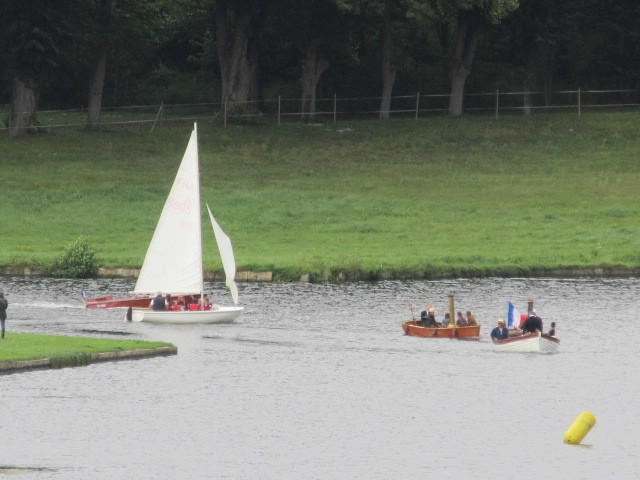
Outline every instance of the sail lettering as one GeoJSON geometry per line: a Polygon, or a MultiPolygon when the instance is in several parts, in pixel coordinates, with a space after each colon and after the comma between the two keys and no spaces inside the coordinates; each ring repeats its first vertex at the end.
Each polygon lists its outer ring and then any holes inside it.
{"type": "Polygon", "coordinates": [[[192,222],[185,220],[180,223],[180,227],[184,230],[193,231],[197,231],[197,229],[196,225],[192,222]]]}
{"type": "Polygon", "coordinates": [[[194,186],[194,182],[184,177],[177,177],[176,182],[176,184],[188,190],[193,190],[194,186]]]}
{"type": "Polygon", "coordinates": [[[187,197],[184,201],[182,201],[172,198],[168,198],[168,206],[172,209],[182,213],[191,213],[193,207],[195,202],[191,197],[187,197]]]}

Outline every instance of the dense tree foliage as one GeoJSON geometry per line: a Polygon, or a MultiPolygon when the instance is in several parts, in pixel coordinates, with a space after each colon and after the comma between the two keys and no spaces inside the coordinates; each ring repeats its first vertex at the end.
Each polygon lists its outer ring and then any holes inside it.
{"type": "Polygon", "coordinates": [[[380,97],[379,109],[384,118],[391,96],[421,92],[450,94],[450,114],[459,115],[463,109],[461,92],[466,88],[476,91],[543,91],[542,100],[525,97],[525,105],[548,100],[557,88],[637,89],[640,85],[640,3],[635,0],[562,0],[304,0],[153,0],[32,0],[25,2],[1,0],[0,11],[4,27],[0,32],[0,103],[13,106],[11,116],[5,123],[27,128],[37,108],[89,108],[88,125],[96,125],[103,106],[168,102],[235,102],[256,101],[279,94],[301,99],[300,112],[313,115],[316,96],[380,97]]]}

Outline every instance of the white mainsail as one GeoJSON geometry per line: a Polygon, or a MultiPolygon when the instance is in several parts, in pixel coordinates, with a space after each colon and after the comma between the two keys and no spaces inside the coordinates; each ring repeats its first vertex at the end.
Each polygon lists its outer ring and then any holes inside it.
{"type": "Polygon", "coordinates": [[[203,290],[203,274],[200,195],[197,135],[197,128],[194,124],[194,128],[170,193],[162,212],[144,261],[134,292],[142,294],[151,294],[159,291],[174,294],[200,294],[203,290]]]}
{"type": "Polygon", "coordinates": [[[236,271],[235,261],[231,241],[229,237],[224,232],[214,218],[207,203],[207,208],[222,261],[226,279],[226,285],[230,290],[234,304],[238,305],[238,290],[234,280],[236,271]]]}

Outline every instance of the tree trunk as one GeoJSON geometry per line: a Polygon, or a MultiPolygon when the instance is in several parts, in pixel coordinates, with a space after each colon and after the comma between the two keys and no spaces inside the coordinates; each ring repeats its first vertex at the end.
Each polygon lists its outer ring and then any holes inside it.
{"type": "Polygon", "coordinates": [[[221,1],[216,4],[215,15],[218,59],[220,64],[222,83],[222,103],[227,102],[227,109],[232,109],[240,103],[258,100],[259,92],[257,49],[251,47],[252,38],[255,30],[255,23],[262,9],[258,8],[242,13],[238,13],[235,25],[235,31],[232,39],[227,27],[228,21],[228,11],[226,1],[221,1]]]}
{"type": "Polygon", "coordinates": [[[481,25],[469,18],[459,18],[458,21],[455,42],[455,52],[453,60],[454,62],[452,76],[452,83],[449,107],[449,115],[454,116],[461,116],[463,106],[464,88],[467,77],[471,70],[471,66],[482,29],[481,25]]]}
{"type": "Polygon", "coordinates": [[[104,83],[106,72],[107,49],[106,46],[101,49],[100,56],[97,63],[93,78],[90,85],[88,102],[87,119],[87,128],[92,129],[96,128],[99,125],[101,114],[103,93],[104,89],[104,83]]]}
{"type": "Polygon", "coordinates": [[[90,130],[99,126],[102,107],[108,49],[108,38],[111,20],[111,0],[100,0],[100,14],[98,32],[100,43],[100,49],[93,77],[89,89],[87,120],[87,126],[90,130]]]}
{"type": "Polygon", "coordinates": [[[390,115],[392,90],[394,85],[397,68],[392,63],[392,51],[393,45],[392,40],[390,15],[388,6],[386,6],[383,13],[382,32],[383,36],[382,43],[382,94],[379,117],[381,119],[388,119],[390,115]]]}
{"type": "Polygon", "coordinates": [[[551,104],[551,98],[553,86],[553,67],[555,54],[554,47],[551,43],[545,42],[538,43],[538,59],[542,75],[542,79],[544,95],[544,102],[547,107],[551,104]]]}
{"type": "Polygon", "coordinates": [[[301,84],[302,88],[301,115],[303,121],[307,112],[311,119],[315,118],[316,108],[316,92],[318,82],[321,76],[329,67],[329,63],[326,59],[320,58],[315,42],[312,42],[309,47],[302,68],[301,84]]]}
{"type": "Polygon", "coordinates": [[[9,137],[18,137],[26,134],[28,128],[35,120],[38,97],[36,90],[29,81],[23,81],[17,73],[14,77],[12,92],[11,109],[8,131],[9,137]]]}

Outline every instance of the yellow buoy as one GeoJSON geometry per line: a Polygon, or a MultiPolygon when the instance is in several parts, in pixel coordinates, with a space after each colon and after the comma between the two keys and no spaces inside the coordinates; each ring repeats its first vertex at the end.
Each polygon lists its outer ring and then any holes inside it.
{"type": "Polygon", "coordinates": [[[596,422],[595,416],[591,413],[586,411],[581,413],[578,417],[565,433],[564,438],[564,443],[571,444],[579,444],[584,438],[596,422]]]}

